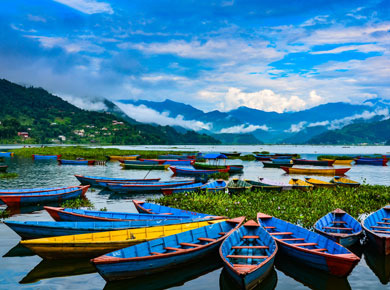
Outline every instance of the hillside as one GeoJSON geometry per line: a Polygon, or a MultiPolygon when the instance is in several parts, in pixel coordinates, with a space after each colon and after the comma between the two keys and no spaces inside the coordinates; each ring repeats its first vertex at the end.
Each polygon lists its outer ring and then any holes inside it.
{"type": "Polygon", "coordinates": [[[307,144],[361,144],[365,143],[372,144],[383,144],[390,140],[390,119],[385,120],[377,122],[369,123],[360,123],[348,125],[341,129],[329,131],[325,132],[314,137],[307,141],[307,144]]]}
{"type": "Polygon", "coordinates": [[[260,141],[253,135],[248,133],[244,134],[223,133],[219,133],[221,134],[216,134],[212,135],[214,138],[220,140],[223,144],[230,145],[241,145],[239,144],[252,145],[262,144],[264,143],[260,141]]]}
{"type": "Polygon", "coordinates": [[[113,144],[221,144],[218,140],[204,134],[199,134],[193,131],[188,131],[184,133],[179,133],[173,128],[169,126],[155,126],[137,123],[136,121],[121,114],[119,109],[107,103],[108,107],[112,112],[97,112],[83,110],[49,93],[42,88],[24,87],[5,80],[0,80],[0,137],[1,143],[57,143],[86,144],[90,143],[113,144]]]}

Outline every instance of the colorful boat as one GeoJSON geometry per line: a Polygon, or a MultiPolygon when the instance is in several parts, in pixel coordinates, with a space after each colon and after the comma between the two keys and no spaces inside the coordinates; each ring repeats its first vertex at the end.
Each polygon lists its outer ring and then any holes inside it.
{"type": "Polygon", "coordinates": [[[140,159],[140,161],[147,162],[152,162],[156,161],[160,163],[157,164],[174,165],[191,165],[196,162],[195,161],[194,159],[184,159],[180,160],[174,159],[140,159]]]}
{"type": "Polygon", "coordinates": [[[163,159],[167,160],[174,159],[180,160],[185,159],[195,159],[196,157],[196,155],[190,154],[177,155],[173,154],[168,154],[166,155],[160,155],[156,158],[159,159],[163,159]]]}
{"type": "Polygon", "coordinates": [[[266,168],[280,168],[282,166],[287,167],[291,167],[294,165],[291,163],[274,163],[270,161],[262,161],[263,167],[266,168]]]}
{"type": "Polygon", "coordinates": [[[145,191],[160,191],[164,188],[169,188],[177,186],[187,185],[195,183],[195,181],[191,180],[173,180],[171,181],[150,182],[144,183],[126,183],[122,184],[118,183],[108,183],[107,185],[108,189],[115,192],[122,193],[132,192],[145,191]]]}
{"type": "Polygon", "coordinates": [[[142,159],[138,160],[119,160],[119,162],[124,164],[139,165],[155,165],[162,164],[165,162],[162,160],[157,160],[159,159],[151,160],[142,159]]]}
{"type": "Polygon", "coordinates": [[[345,175],[346,172],[350,170],[350,168],[335,168],[329,169],[309,168],[296,168],[294,167],[290,168],[281,166],[283,167],[279,167],[286,172],[288,174],[292,174],[311,175],[309,174],[318,175],[345,175]]]}
{"type": "Polygon", "coordinates": [[[307,191],[305,190],[310,190],[314,188],[314,185],[311,184],[303,180],[295,178],[292,178],[289,182],[289,184],[293,186],[293,189],[297,189],[307,191]]]}
{"type": "Polygon", "coordinates": [[[110,155],[112,156],[107,156],[108,159],[113,160],[135,160],[141,155],[128,155],[122,156],[110,155]]]}
{"type": "Polygon", "coordinates": [[[132,164],[122,163],[121,165],[123,169],[128,169],[147,170],[167,170],[170,166],[171,165],[159,164],[132,164]]]}
{"type": "Polygon", "coordinates": [[[228,157],[238,157],[242,154],[239,152],[233,151],[235,152],[222,152],[220,153],[228,157]]]}
{"type": "Polygon", "coordinates": [[[294,165],[305,165],[322,166],[332,166],[334,162],[333,160],[314,160],[298,159],[294,159],[292,160],[294,165]]]}
{"type": "Polygon", "coordinates": [[[289,164],[293,164],[292,159],[291,161],[291,157],[281,158],[278,157],[276,158],[271,159],[272,163],[280,164],[284,164],[288,163],[289,164]]]}
{"type": "Polygon", "coordinates": [[[375,245],[379,252],[386,255],[390,255],[390,205],[388,205],[371,214],[362,222],[362,226],[367,236],[371,242],[375,245]]]}
{"type": "Polygon", "coordinates": [[[14,153],[12,152],[0,152],[0,157],[13,157],[14,155],[14,153]]]}
{"type": "Polygon", "coordinates": [[[217,165],[200,162],[195,162],[192,166],[196,169],[205,169],[209,170],[216,169],[226,169],[227,167],[228,166],[230,167],[229,172],[230,173],[236,173],[243,172],[244,165],[243,167],[243,165],[217,165]]]}
{"type": "Polygon", "coordinates": [[[0,172],[6,172],[8,167],[8,165],[0,165],[0,172]]]}
{"type": "Polygon", "coordinates": [[[194,218],[206,218],[212,216],[212,215],[201,213],[174,208],[160,205],[143,201],[141,201],[133,200],[133,203],[139,213],[156,214],[168,214],[181,215],[190,216],[194,218]]]}
{"type": "Polygon", "coordinates": [[[275,242],[268,232],[261,227],[254,221],[252,220],[247,222],[242,226],[234,231],[231,235],[224,240],[221,245],[219,251],[220,256],[224,264],[224,267],[227,271],[240,287],[240,289],[253,289],[256,285],[260,284],[273,269],[275,256],[278,248],[275,242]]]}
{"type": "Polygon", "coordinates": [[[279,181],[277,181],[265,178],[259,177],[259,182],[264,184],[266,186],[277,186],[282,187],[282,190],[290,190],[294,187],[291,184],[279,181]]]}
{"type": "Polygon", "coordinates": [[[173,187],[166,188],[162,188],[161,190],[164,196],[171,195],[177,193],[188,193],[197,191],[203,184],[204,183],[191,183],[193,184],[185,185],[181,185],[173,187]]]}
{"type": "Polygon", "coordinates": [[[350,179],[345,178],[345,177],[336,176],[329,182],[336,184],[338,186],[343,186],[356,187],[360,186],[360,183],[352,180],[350,179]]]}
{"type": "Polygon", "coordinates": [[[141,243],[172,235],[225,221],[221,219],[220,220],[204,221],[197,221],[188,223],[158,226],[153,227],[129,229],[104,232],[82,234],[27,240],[21,241],[21,244],[27,247],[44,259],[57,259],[80,258],[92,258],[113,251],[141,243]]]}
{"type": "Polygon", "coordinates": [[[175,269],[185,267],[189,263],[208,256],[217,250],[224,239],[228,237],[231,233],[243,223],[246,217],[241,217],[192,230],[147,242],[112,252],[96,258],[92,260],[100,275],[107,281],[135,278],[137,277],[165,271],[172,273],[175,269]]]}
{"type": "Polygon", "coordinates": [[[227,165],[227,168],[223,169],[206,170],[202,170],[187,168],[177,167],[171,166],[169,167],[175,175],[197,176],[205,176],[220,172],[228,172],[230,168],[227,165]]]}
{"type": "Polygon", "coordinates": [[[346,247],[349,247],[353,245],[358,241],[360,236],[362,233],[362,228],[360,223],[346,212],[340,209],[337,209],[320,218],[315,224],[314,227],[315,231],[325,236],[346,247]]]}
{"type": "Polygon", "coordinates": [[[235,178],[231,180],[230,180],[227,185],[228,191],[231,194],[239,194],[246,191],[251,189],[252,185],[244,180],[243,180],[235,178]]]}
{"type": "Polygon", "coordinates": [[[368,165],[383,166],[387,166],[387,164],[388,160],[385,158],[357,158],[359,159],[355,159],[355,164],[358,165],[368,165]]]}
{"type": "Polygon", "coordinates": [[[8,195],[17,194],[15,195],[30,193],[39,193],[55,191],[68,188],[69,187],[53,187],[49,188],[37,188],[19,189],[1,189],[0,191],[0,195],[8,195]]]}
{"type": "Polygon", "coordinates": [[[4,223],[20,236],[23,239],[32,239],[48,237],[71,235],[99,232],[119,230],[135,228],[141,228],[175,224],[187,223],[195,221],[200,221],[213,220],[216,218],[207,218],[189,218],[158,220],[151,220],[107,221],[76,222],[62,221],[4,221],[4,223]]]}
{"type": "Polygon", "coordinates": [[[320,160],[329,161],[334,161],[333,165],[351,165],[351,163],[355,160],[353,159],[344,159],[346,160],[340,159],[341,160],[337,159],[322,159],[320,160]]]}
{"type": "Polygon", "coordinates": [[[282,186],[270,185],[257,181],[256,181],[245,179],[245,181],[252,185],[251,190],[254,191],[278,191],[280,192],[283,188],[282,186]]]}
{"type": "Polygon", "coordinates": [[[85,196],[85,194],[90,186],[88,185],[86,186],[82,186],[70,187],[53,191],[46,192],[32,193],[26,193],[14,194],[8,195],[0,194],[0,200],[4,203],[11,207],[17,207],[26,205],[37,204],[43,204],[53,202],[61,202],[65,200],[76,198],[81,196],[85,196]]]}
{"type": "Polygon", "coordinates": [[[342,246],[331,240],[321,235],[301,227],[276,218],[259,212],[257,217],[259,224],[263,226],[278,243],[279,251],[293,259],[301,263],[339,277],[347,277],[360,260],[360,258],[342,246]]]}
{"type": "Polygon", "coordinates": [[[254,155],[255,159],[258,161],[271,161],[272,157],[268,156],[260,155],[254,155]]]}
{"type": "Polygon", "coordinates": [[[96,161],[97,160],[83,160],[85,159],[77,160],[70,160],[58,159],[58,163],[61,165],[94,165],[96,161]]]}
{"type": "Polygon", "coordinates": [[[161,179],[160,178],[146,179],[132,179],[118,178],[104,177],[96,176],[92,176],[74,175],[79,181],[81,184],[86,185],[97,186],[101,186],[100,182],[102,183],[107,182],[107,183],[111,182],[116,183],[124,183],[151,182],[157,182],[161,179]]]}
{"type": "Polygon", "coordinates": [[[156,220],[154,219],[162,220],[173,219],[192,218],[192,216],[186,216],[182,215],[178,216],[174,215],[150,214],[129,213],[123,212],[94,211],[90,210],[75,209],[44,206],[45,210],[49,213],[52,218],[57,221],[107,221],[130,220],[156,220]]]}
{"type": "Polygon", "coordinates": [[[57,160],[61,158],[61,155],[45,155],[33,154],[32,157],[33,160],[57,160]]]}
{"type": "Polygon", "coordinates": [[[333,183],[324,181],[308,177],[305,177],[306,182],[310,184],[311,184],[317,188],[332,188],[337,184],[333,183]]]}
{"type": "Polygon", "coordinates": [[[227,184],[225,181],[221,180],[214,180],[216,181],[209,182],[201,186],[199,189],[202,192],[207,192],[211,193],[220,192],[225,192],[227,185],[227,184]]]}

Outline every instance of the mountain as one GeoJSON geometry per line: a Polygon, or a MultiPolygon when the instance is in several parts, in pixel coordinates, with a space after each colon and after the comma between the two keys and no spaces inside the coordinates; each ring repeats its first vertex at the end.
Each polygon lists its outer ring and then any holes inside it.
{"type": "Polygon", "coordinates": [[[351,124],[346,126],[341,129],[328,131],[318,135],[312,138],[305,143],[310,144],[361,144],[365,143],[370,144],[385,144],[390,138],[390,119],[387,120],[369,123],[363,123],[351,124]]]}
{"type": "Polygon", "coordinates": [[[225,133],[221,133],[219,134],[215,134],[211,136],[220,141],[223,143],[221,144],[232,145],[238,145],[242,144],[249,145],[263,144],[262,142],[257,139],[254,135],[248,133],[242,134],[225,133]]]}
{"type": "Polygon", "coordinates": [[[85,143],[123,144],[221,144],[219,141],[205,134],[201,134],[188,130],[184,133],[179,133],[171,126],[154,126],[139,123],[127,116],[117,107],[109,101],[105,102],[108,112],[99,112],[83,110],[46,91],[42,88],[24,87],[5,80],[0,80],[0,139],[5,143],[25,142],[30,143],[46,143],[61,142],[74,144],[85,143]],[[21,135],[28,136],[28,140],[18,134],[18,132],[26,132],[21,135]]]}
{"type": "Polygon", "coordinates": [[[325,126],[314,126],[312,127],[308,127],[296,133],[292,133],[292,135],[288,137],[281,141],[281,143],[286,144],[303,144],[310,140],[314,136],[318,135],[326,131],[328,131],[325,126]]]}

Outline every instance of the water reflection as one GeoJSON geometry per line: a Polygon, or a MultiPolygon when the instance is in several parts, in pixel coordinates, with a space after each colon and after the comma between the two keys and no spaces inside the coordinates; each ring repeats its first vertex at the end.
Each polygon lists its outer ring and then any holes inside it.
{"type": "Polygon", "coordinates": [[[172,287],[183,285],[187,282],[220,268],[222,264],[220,257],[216,253],[194,263],[188,264],[184,267],[177,268],[174,271],[164,272],[135,279],[113,282],[109,282],[105,285],[104,290],[140,289],[144,290],[161,289],[166,289],[172,287]]]}
{"type": "Polygon", "coordinates": [[[331,275],[327,274],[326,272],[314,269],[298,263],[294,263],[284,256],[282,257],[278,256],[275,264],[277,269],[281,271],[288,276],[310,288],[310,289],[321,290],[347,290],[351,289],[351,287],[347,279],[348,278],[341,278],[331,275]]]}
{"type": "Polygon", "coordinates": [[[378,253],[375,249],[368,247],[364,252],[365,261],[369,267],[374,273],[378,278],[382,284],[387,285],[390,281],[390,255],[382,255],[378,253]]]}
{"type": "Polygon", "coordinates": [[[96,272],[95,268],[92,264],[89,259],[84,259],[80,260],[67,260],[59,261],[43,260],[28,273],[19,283],[21,284],[34,283],[40,280],[45,279],[60,277],[72,276],[79,275],[87,274],[96,272]]]}
{"type": "Polygon", "coordinates": [[[7,253],[2,256],[5,257],[19,257],[34,256],[36,255],[33,251],[23,245],[19,243],[17,245],[10,249],[7,253]]]}
{"type": "MultiPolygon", "coordinates": [[[[253,290],[272,290],[276,288],[278,278],[277,275],[276,271],[273,269],[265,279],[259,284],[254,288],[251,289],[253,290]]],[[[228,273],[224,268],[221,272],[219,281],[221,290],[237,290],[241,289],[241,287],[237,285],[237,284],[229,275],[228,273]]]]}

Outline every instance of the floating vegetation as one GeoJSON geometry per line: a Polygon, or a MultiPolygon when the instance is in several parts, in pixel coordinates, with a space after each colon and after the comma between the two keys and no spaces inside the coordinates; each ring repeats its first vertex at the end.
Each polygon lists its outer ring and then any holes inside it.
{"type": "Polygon", "coordinates": [[[2,220],[7,218],[12,214],[7,210],[0,210],[0,220],[2,220]]]}
{"type": "Polygon", "coordinates": [[[15,178],[19,177],[19,174],[15,173],[0,173],[0,178],[15,178]]]}
{"type": "Polygon", "coordinates": [[[305,192],[298,190],[283,191],[274,193],[265,191],[252,192],[248,191],[239,195],[230,196],[225,193],[209,193],[201,194],[197,193],[177,194],[156,199],[155,202],[172,207],[215,215],[221,215],[231,217],[246,216],[248,220],[255,219],[258,212],[262,212],[305,227],[310,229],[318,219],[336,208],[341,208],[357,219],[361,219],[362,215],[375,211],[389,203],[390,197],[390,186],[368,185],[363,185],[357,188],[339,187],[333,189],[319,188],[305,192]]]}
{"type": "Polygon", "coordinates": [[[319,155],[317,158],[317,160],[327,159],[338,160],[350,160],[356,158],[355,156],[347,156],[331,155],[319,155]]]}
{"type": "Polygon", "coordinates": [[[99,211],[107,211],[107,208],[105,207],[101,208],[100,207],[99,211]]]}
{"type": "Polygon", "coordinates": [[[229,178],[229,173],[227,172],[216,172],[218,173],[214,173],[209,176],[210,179],[219,179],[228,180],[229,178]]]}
{"type": "Polygon", "coordinates": [[[71,208],[75,209],[84,208],[93,209],[94,207],[94,205],[89,199],[85,198],[80,198],[80,197],[78,198],[64,201],[61,205],[61,207],[66,208],[71,208]]]}

